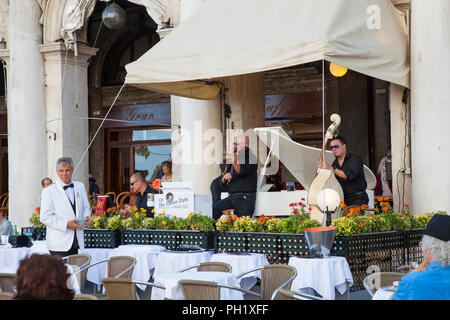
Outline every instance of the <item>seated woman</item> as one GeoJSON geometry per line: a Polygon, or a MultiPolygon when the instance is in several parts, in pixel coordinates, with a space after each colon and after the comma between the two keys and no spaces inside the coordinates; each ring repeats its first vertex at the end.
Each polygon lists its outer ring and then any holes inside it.
{"type": "Polygon", "coordinates": [[[75,294],[72,288],[68,287],[68,280],[70,276],[62,259],[48,254],[33,254],[21,260],[16,275],[16,291],[15,300],[72,300],[75,294]]]}
{"type": "Polygon", "coordinates": [[[171,182],[172,180],[172,163],[169,161],[165,161],[161,163],[162,170],[164,174],[161,179],[161,182],[171,182]]]}

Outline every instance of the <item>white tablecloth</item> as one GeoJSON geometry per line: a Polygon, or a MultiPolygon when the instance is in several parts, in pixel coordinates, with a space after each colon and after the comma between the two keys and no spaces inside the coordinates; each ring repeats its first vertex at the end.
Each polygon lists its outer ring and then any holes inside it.
{"type": "Polygon", "coordinates": [[[395,292],[394,290],[390,290],[383,288],[381,288],[377,290],[372,298],[372,300],[390,300],[393,295],[395,292]]]}
{"type": "Polygon", "coordinates": [[[330,256],[330,257],[310,259],[312,258],[305,258],[291,257],[288,264],[296,268],[298,273],[298,274],[292,283],[291,290],[299,290],[305,288],[311,288],[313,289],[324,298],[334,300],[335,298],[335,289],[337,289],[341,295],[347,290],[347,286],[351,286],[353,283],[352,275],[347,261],[344,257],[330,256]]]}
{"type": "MultiPolygon", "coordinates": [[[[211,261],[227,263],[231,265],[232,269],[232,273],[236,276],[245,271],[256,268],[265,266],[269,264],[269,263],[265,255],[260,253],[237,254],[229,253],[218,253],[211,256],[211,261]]],[[[249,290],[256,284],[257,278],[261,278],[261,271],[256,271],[246,275],[240,279],[240,286],[245,289],[249,290]]]]}
{"type": "MultiPolygon", "coordinates": [[[[15,274],[19,266],[21,260],[26,257],[34,253],[43,254],[48,254],[49,252],[46,248],[46,244],[42,244],[43,241],[35,241],[35,243],[38,242],[38,245],[30,247],[10,248],[4,245],[0,245],[0,273],[13,273],[15,274]]],[[[76,278],[71,276],[68,286],[74,290],[76,294],[81,293],[79,284],[76,278]]],[[[74,271],[70,265],[66,264],[68,270],[72,275],[74,271]]]]}
{"type": "Polygon", "coordinates": [[[198,264],[204,262],[210,261],[213,251],[187,252],[179,252],[163,251],[165,252],[160,252],[153,276],[155,278],[161,274],[177,272],[179,270],[183,268],[198,264]]]}
{"type": "MultiPolygon", "coordinates": [[[[142,281],[146,282],[149,281],[152,275],[151,273],[156,266],[158,259],[159,253],[166,250],[166,248],[162,246],[158,245],[122,245],[110,252],[109,257],[120,256],[130,256],[136,258],[136,264],[133,271],[132,275],[132,279],[138,281],[142,281]]],[[[140,289],[145,290],[147,286],[143,285],[137,285],[140,289]]]]}
{"type": "MultiPolygon", "coordinates": [[[[208,281],[239,287],[239,282],[232,273],[222,272],[208,272],[186,271],[187,272],[175,273],[166,273],[155,276],[155,282],[164,286],[166,290],[155,288],[152,289],[151,300],[162,300],[165,298],[177,300],[183,300],[184,298],[181,287],[178,281],[181,280],[197,280],[208,281]]],[[[221,300],[243,300],[243,293],[240,291],[229,289],[221,288],[220,297],[221,300]]]]}

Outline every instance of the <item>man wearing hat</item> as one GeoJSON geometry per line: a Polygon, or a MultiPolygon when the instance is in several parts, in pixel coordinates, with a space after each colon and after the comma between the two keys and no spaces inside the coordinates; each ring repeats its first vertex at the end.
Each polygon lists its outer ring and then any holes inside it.
{"type": "Polygon", "coordinates": [[[398,289],[391,300],[450,300],[450,215],[436,214],[430,221],[422,239],[421,244],[424,260],[414,271],[401,278],[398,289]]]}

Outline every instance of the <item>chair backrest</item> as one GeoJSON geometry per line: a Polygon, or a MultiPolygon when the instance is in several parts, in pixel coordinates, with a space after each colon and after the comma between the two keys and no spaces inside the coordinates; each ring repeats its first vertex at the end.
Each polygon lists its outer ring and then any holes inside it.
{"type": "Polygon", "coordinates": [[[0,195],[0,207],[5,208],[7,208],[8,200],[8,193],[2,193],[4,194],[0,195]]]}
{"type": "Polygon", "coordinates": [[[13,292],[0,292],[0,300],[13,300],[15,295],[13,292]]]}
{"type": "Polygon", "coordinates": [[[363,283],[364,287],[372,297],[379,288],[385,287],[392,286],[395,281],[399,281],[405,274],[400,272],[377,272],[370,274],[364,278],[363,283]]]}
{"type": "Polygon", "coordinates": [[[16,283],[16,274],[8,273],[0,273],[0,288],[2,292],[14,292],[14,290],[16,283]]]}
{"type": "Polygon", "coordinates": [[[125,192],[121,192],[118,196],[117,194],[116,201],[116,206],[118,207],[122,207],[127,199],[130,200],[131,194],[131,192],[127,191],[123,191],[125,192]]]}
{"type": "Polygon", "coordinates": [[[115,204],[116,202],[117,194],[114,192],[108,192],[104,194],[107,196],[112,196],[112,203],[115,204]]]}
{"type": "Polygon", "coordinates": [[[74,299],[75,300],[98,300],[98,299],[95,295],[87,294],[75,294],[74,299]]]}
{"type": "Polygon", "coordinates": [[[229,264],[222,262],[203,262],[198,265],[197,270],[199,272],[226,272],[230,273],[232,272],[232,268],[229,264]]]}
{"type": "Polygon", "coordinates": [[[189,280],[178,280],[181,287],[185,300],[220,300],[220,288],[216,282],[205,281],[189,280]]]}
{"type": "MultiPolygon", "coordinates": [[[[67,263],[73,266],[77,266],[79,268],[89,265],[89,264],[91,260],[91,256],[87,254],[76,254],[68,256],[66,258],[67,263]]],[[[80,290],[83,291],[85,284],[87,273],[88,270],[84,270],[79,273],[77,273],[77,279],[79,283],[80,287],[80,290]]]]}
{"type": "Polygon", "coordinates": [[[263,300],[270,300],[272,296],[276,289],[277,289],[286,282],[290,280],[284,287],[286,289],[290,289],[292,281],[293,281],[297,273],[295,268],[291,266],[282,264],[273,264],[264,266],[261,270],[261,294],[263,300]]]}
{"type": "Polygon", "coordinates": [[[136,259],[134,257],[126,256],[117,256],[113,257],[110,257],[108,261],[108,270],[107,277],[109,278],[113,278],[119,275],[123,272],[128,269],[124,274],[119,277],[122,278],[126,278],[131,279],[134,267],[136,263],[136,259]]]}
{"type": "Polygon", "coordinates": [[[104,278],[102,280],[106,293],[107,300],[137,300],[136,295],[136,286],[131,279],[125,278],[104,278]]]}

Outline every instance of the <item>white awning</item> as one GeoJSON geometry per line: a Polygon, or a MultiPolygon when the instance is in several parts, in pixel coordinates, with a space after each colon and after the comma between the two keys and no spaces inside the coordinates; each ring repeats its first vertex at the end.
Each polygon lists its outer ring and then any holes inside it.
{"type": "Polygon", "coordinates": [[[391,0],[209,0],[156,45],[135,62],[126,65],[127,76],[125,82],[131,85],[151,90],[200,99],[213,99],[219,91],[218,87],[198,80],[207,79],[212,80],[224,77],[278,69],[325,59],[363,74],[408,87],[410,73],[408,43],[409,42],[404,15],[393,6],[391,0]]]}

